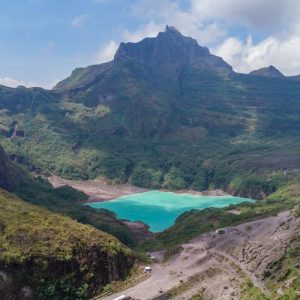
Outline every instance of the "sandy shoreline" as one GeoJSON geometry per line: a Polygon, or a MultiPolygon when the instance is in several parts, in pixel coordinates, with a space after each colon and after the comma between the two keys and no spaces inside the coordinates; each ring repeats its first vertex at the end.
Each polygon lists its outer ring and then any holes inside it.
{"type": "Polygon", "coordinates": [[[47,179],[55,188],[67,185],[72,187],[87,194],[89,198],[87,202],[99,202],[108,201],[125,195],[145,192],[149,190],[141,188],[128,184],[123,184],[111,185],[104,181],[100,180],[93,180],[81,181],[69,180],[56,176],[52,176],[47,179]]]}
{"type": "MultiPolygon", "coordinates": [[[[96,202],[102,202],[107,201],[123,196],[131,194],[147,192],[149,189],[142,188],[134,186],[130,184],[122,184],[112,185],[104,180],[93,180],[81,181],[69,180],[56,176],[47,177],[52,186],[56,188],[67,185],[85,193],[89,196],[87,203],[96,202]]],[[[175,191],[175,193],[182,194],[184,193],[193,195],[208,196],[224,196],[229,195],[221,190],[217,189],[215,190],[209,190],[201,192],[190,190],[183,190],[175,191]]],[[[162,189],[161,191],[169,192],[169,190],[162,189]]]]}

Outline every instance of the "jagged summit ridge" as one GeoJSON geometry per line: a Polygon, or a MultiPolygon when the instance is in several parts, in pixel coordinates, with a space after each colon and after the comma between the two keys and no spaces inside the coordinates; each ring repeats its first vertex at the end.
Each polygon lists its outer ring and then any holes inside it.
{"type": "Polygon", "coordinates": [[[180,31],[178,30],[173,26],[166,25],[165,32],[174,32],[181,35],[180,31]]]}
{"type": "Polygon", "coordinates": [[[183,35],[174,27],[166,25],[165,31],[161,32],[154,38],[146,38],[137,43],[127,42],[129,43],[121,43],[114,57],[114,61],[98,65],[94,65],[84,68],[77,69],[66,79],[58,83],[54,89],[61,90],[77,89],[95,83],[97,79],[115,69],[125,69],[126,65],[134,63],[140,65],[149,72],[149,71],[157,77],[162,77],[177,80],[182,72],[187,69],[193,69],[221,73],[233,73],[232,67],[221,58],[210,53],[209,48],[200,46],[195,39],[183,35]]]}
{"type": "Polygon", "coordinates": [[[188,67],[218,72],[232,72],[232,67],[225,62],[222,58],[213,55],[209,52],[208,48],[199,46],[196,40],[190,37],[183,36],[177,29],[171,26],[167,26],[164,32],[160,32],[155,38],[146,38],[138,43],[121,43],[121,44],[115,56],[115,61],[133,60],[146,66],[157,72],[165,75],[169,77],[173,77],[179,74],[183,68],[188,67]]]}

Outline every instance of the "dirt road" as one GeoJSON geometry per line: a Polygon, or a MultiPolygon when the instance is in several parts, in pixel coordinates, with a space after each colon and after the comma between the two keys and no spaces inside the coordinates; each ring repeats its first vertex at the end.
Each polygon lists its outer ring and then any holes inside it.
{"type": "Polygon", "coordinates": [[[278,259],[284,252],[292,237],[299,228],[299,219],[295,219],[289,212],[284,212],[277,216],[243,224],[238,226],[225,229],[225,234],[219,234],[213,233],[205,234],[183,245],[183,249],[180,254],[173,257],[165,264],[161,262],[154,264],[151,277],[135,286],[120,293],[104,298],[106,300],[111,300],[123,294],[130,296],[135,299],[152,299],[160,294],[160,291],[167,291],[180,283],[180,277],[186,282],[193,276],[197,276],[201,279],[197,284],[193,285],[187,290],[183,291],[181,295],[176,295],[173,299],[187,299],[200,290],[208,297],[219,300],[232,299],[240,299],[241,293],[241,285],[245,282],[246,278],[250,279],[254,285],[261,289],[267,296],[271,296],[264,284],[264,275],[266,270],[274,260],[278,259]]]}

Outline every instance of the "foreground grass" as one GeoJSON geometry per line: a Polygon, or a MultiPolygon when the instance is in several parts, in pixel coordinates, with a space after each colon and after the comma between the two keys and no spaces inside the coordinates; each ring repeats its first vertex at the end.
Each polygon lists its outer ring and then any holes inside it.
{"type": "Polygon", "coordinates": [[[11,288],[14,294],[25,285],[31,287],[40,299],[84,299],[91,295],[100,291],[104,285],[113,280],[120,279],[127,275],[134,261],[133,253],[113,237],[90,226],[83,225],[67,217],[52,213],[43,208],[31,205],[21,200],[12,194],[0,190],[0,271],[5,273],[12,281],[12,286],[4,284],[4,294],[6,287],[8,295],[11,288]]]}

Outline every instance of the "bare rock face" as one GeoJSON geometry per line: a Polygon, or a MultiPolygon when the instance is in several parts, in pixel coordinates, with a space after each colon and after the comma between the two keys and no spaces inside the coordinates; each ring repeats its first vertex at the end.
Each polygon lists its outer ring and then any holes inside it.
{"type": "Polygon", "coordinates": [[[277,272],[276,269],[281,258],[286,256],[287,250],[291,243],[295,235],[299,234],[299,219],[286,212],[280,214],[276,217],[273,217],[237,226],[237,238],[232,239],[224,248],[229,253],[235,257],[252,273],[258,278],[263,281],[268,281],[277,272]]]}
{"type": "Polygon", "coordinates": [[[209,52],[208,48],[199,46],[196,40],[192,38],[184,36],[173,27],[167,26],[165,31],[159,33],[157,37],[153,38],[147,38],[138,43],[121,43],[121,44],[115,56],[115,62],[130,61],[135,61],[153,70],[154,73],[163,74],[167,77],[176,78],[185,67],[192,67],[196,69],[228,73],[232,72],[232,67],[225,62],[222,58],[213,55],[209,52]]]}
{"type": "Polygon", "coordinates": [[[180,73],[187,68],[192,68],[200,70],[210,71],[220,73],[233,73],[233,68],[221,58],[211,54],[208,48],[199,46],[195,39],[182,35],[176,28],[167,25],[165,31],[159,33],[155,38],[146,38],[137,43],[121,43],[112,62],[76,69],[72,72],[71,76],[57,84],[53,90],[79,90],[85,87],[93,85],[103,78],[115,68],[122,68],[123,64],[137,64],[147,69],[152,71],[154,76],[162,76],[166,78],[176,80],[180,77],[180,73]]]}

